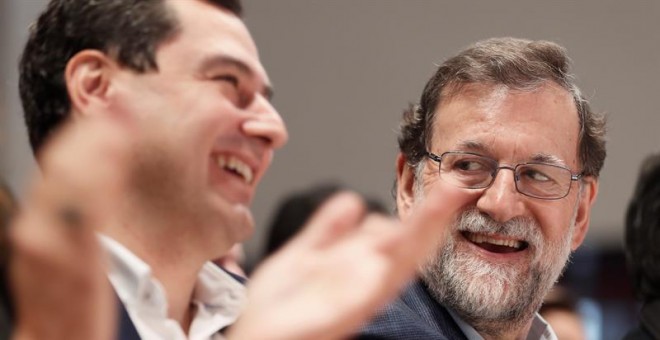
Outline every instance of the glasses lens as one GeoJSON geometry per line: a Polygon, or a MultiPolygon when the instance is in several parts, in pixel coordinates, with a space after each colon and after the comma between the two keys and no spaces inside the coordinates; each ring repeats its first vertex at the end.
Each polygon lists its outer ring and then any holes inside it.
{"type": "Polygon", "coordinates": [[[493,160],[485,157],[466,153],[459,153],[449,152],[442,155],[440,166],[440,178],[460,187],[474,189],[487,187],[492,182],[492,175],[497,167],[497,163],[493,160]]]}
{"type": "Polygon", "coordinates": [[[522,193],[534,197],[550,199],[556,199],[564,197],[568,194],[571,183],[571,173],[568,169],[546,164],[524,164],[517,167],[517,175],[518,179],[517,184],[518,190],[522,193]]]}

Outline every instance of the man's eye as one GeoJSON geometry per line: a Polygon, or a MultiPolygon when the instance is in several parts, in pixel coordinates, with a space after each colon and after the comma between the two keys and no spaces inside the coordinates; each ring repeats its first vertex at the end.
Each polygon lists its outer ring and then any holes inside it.
{"type": "Polygon", "coordinates": [[[239,83],[238,78],[232,75],[221,75],[219,76],[214,77],[211,79],[218,81],[225,81],[231,84],[235,87],[238,87],[239,83]]]}
{"type": "Polygon", "coordinates": [[[238,77],[231,74],[224,74],[210,78],[214,81],[217,81],[221,82],[220,88],[223,95],[230,100],[235,103],[236,106],[243,108],[247,107],[252,101],[254,97],[252,93],[247,90],[241,83],[238,77]],[[228,84],[231,86],[229,87],[221,84],[228,84]]]}
{"type": "Polygon", "coordinates": [[[453,167],[455,170],[464,171],[482,171],[487,169],[487,167],[481,162],[474,160],[462,160],[456,162],[453,167]]]}
{"type": "Polygon", "coordinates": [[[552,178],[545,174],[539,171],[532,169],[526,169],[521,175],[530,180],[532,180],[538,182],[545,182],[552,181],[552,178]]]}

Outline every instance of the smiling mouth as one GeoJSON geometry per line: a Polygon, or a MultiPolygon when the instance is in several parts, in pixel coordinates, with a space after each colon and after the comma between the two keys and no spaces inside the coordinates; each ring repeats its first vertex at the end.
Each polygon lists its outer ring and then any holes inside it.
{"type": "Polygon", "coordinates": [[[220,168],[236,176],[241,178],[245,183],[249,185],[253,183],[254,177],[254,173],[252,169],[245,163],[239,159],[233,156],[219,155],[217,158],[217,163],[220,168]]]}
{"type": "Polygon", "coordinates": [[[466,239],[475,245],[485,250],[490,252],[503,254],[519,252],[528,248],[528,243],[524,241],[512,239],[507,239],[497,238],[490,235],[480,234],[463,231],[462,234],[466,239]]]}

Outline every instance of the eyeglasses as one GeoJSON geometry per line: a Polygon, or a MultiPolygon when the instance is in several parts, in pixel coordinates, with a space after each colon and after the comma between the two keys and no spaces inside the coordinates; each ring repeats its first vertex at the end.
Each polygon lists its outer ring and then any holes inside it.
{"type": "Polygon", "coordinates": [[[496,160],[475,153],[451,151],[445,152],[439,156],[427,151],[427,156],[439,164],[439,175],[441,179],[459,187],[471,189],[481,189],[489,187],[493,182],[500,169],[513,170],[516,190],[522,194],[530,197],[547,200],[556,200],[566,197],[570,190],[572,181],[577,181],[582,178],[583,174],[573,174],[570,169],[561,166],[543,163],[534,163],[534,162],[518,164],[514,167],[510,166],[500,166],[496,160]]]}

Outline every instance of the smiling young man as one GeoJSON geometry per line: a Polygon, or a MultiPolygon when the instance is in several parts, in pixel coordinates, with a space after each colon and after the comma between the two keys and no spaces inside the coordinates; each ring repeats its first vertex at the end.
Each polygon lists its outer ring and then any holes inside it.
{"type": "Polygon", "coordinates": [[[399,289],[429,253],[446,225],[428,217],[443,214],[443,197],[436,193],[405,229],[386,217],[367,214],[356,195],[340,194],[316,213],[303,233],[257,271],[249,289],[249,303],[245,304],[246,290],[237,278],[208,262],[225,254],[233,245],[251,235],[254,226],[248,209],[257,185],[270,164],[274,151],[288,140],[284,123],[269,101],[273,89],[260,62],[254,42],[241,19],[239,0],[52,0],[32,28],[20,64],[20,88],[30,140],[43,174],[36,179],[12,228],[11,280],[16,309],[14,336],[18,339],[111,339],[115,333],[122,339],[270,339],[344,338],[399,289]],[[110,283],[120,302],[119,327],[115,328],[115,297],[110,292],[110,283]],[[99,233],[104,252],[100,251],[95,232],[99,233]]]}
{"type": "Polygon", "coordinates": [[[400,217],[405,221],[411,214],[411,210],[425,200],[432,185],[444,191],[450,202],[454,221],[449,233],[434,259],[421,270],[420,280],[408,288],[404,294],[363,331],[363,338],[486,339],[554,339],[554,334],[536,313],[545,295],[560,275],[570,255],[582,242],[588,229],[590,212],[598,191],[598,175],[605,159],[604,118],[593,111],[574,83],[564,49],[551,42],[504,38],[481,41],[443,63],[426,85],[419,105],[405,112],[399,139],[400,151],[397,161],[397,206],[400,217]]]}
{"type": "Polygon", "coordinates": [[[33,27],[20,64],[21,71],[20,86],[31,143],[37,155],[52,131],[66,121],[76,122],[92,116],[113,116],[146,123],[151,127],[132,146],[128,191],[122,194],[121,208],[111,222],[97,227],[112,261],[109,278],[142,338],[210,338],[237,318],[244,295],[244,287],[230,275],[208,262],[223,255],[234,244],[252,234],[252,223],[240,223],[228,214],[241,215],[243,221],[250,221],[248,209],[257,185],[270,164],[274,151],[287,141],[287,132],[280,116],[270,103],[271,87],[268,77],[259,60],[255,44],[241,19],[239,1],[220,0],[212,1],[91,1],[53,0],[33,27]]]}

